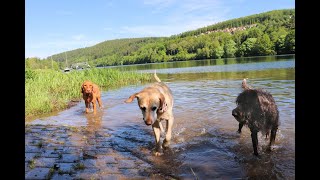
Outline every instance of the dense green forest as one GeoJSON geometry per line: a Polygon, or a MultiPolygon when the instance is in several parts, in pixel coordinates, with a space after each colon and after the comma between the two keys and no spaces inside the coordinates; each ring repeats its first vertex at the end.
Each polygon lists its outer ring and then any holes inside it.
{"type": "Polygon", "coordinates": [[[134,38],[118,39],[105,41],[90,47],[82,48],[60,53],[50,56],[45,59],[40,59],[36,57],[26,59],[26,68],[38,69],[53,68],[58,70],[66,67],[66,54],[69,68],[73,63],[86,62],[92,66],[100,67],[105,66],[135,64],[161,62],[224,58],[273,55],[288,54],[295,54],[295,9],[284,9],[282,10],[276,10],[239,18],[226,21],[205,27],[175,35],[168,37],[154,37],[134,38]]]}

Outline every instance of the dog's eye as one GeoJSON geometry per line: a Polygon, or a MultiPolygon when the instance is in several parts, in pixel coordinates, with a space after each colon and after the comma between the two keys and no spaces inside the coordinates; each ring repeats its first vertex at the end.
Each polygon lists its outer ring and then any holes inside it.
{"type": "Polygon", "coordinates": [[[157,108],[158,107],[152,107],[152,111],[155,111],[157,108]]]}
{"type": "Polygon", "coordinates": [[[140,107],[141,110],[144,111],[146,110],[146,107],[140,107]]]}

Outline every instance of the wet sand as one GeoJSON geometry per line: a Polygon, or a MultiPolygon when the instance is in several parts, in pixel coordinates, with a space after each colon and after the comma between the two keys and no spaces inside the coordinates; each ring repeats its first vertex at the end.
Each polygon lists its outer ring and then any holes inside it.
{"type": "Polygon", "coordinates": [[[152,156],[150,150],[150,142],[141,141],[142,146],[133,147],[128,144],[128,146],[122,146],[126,143],[121,143],[121,141],[126,141],[124,137],[119,137],[115,135],[107,128],[102,128],[96,131],[96,125],[102,122],[94,122],[89,126],[78,127],[66,126],[44,125],[27,125],[25,129],[25,179],[177,179],[174,173],[174,169],[166,169],[163,164],[168,163],[166,158],[156,157],[152,156]]]}

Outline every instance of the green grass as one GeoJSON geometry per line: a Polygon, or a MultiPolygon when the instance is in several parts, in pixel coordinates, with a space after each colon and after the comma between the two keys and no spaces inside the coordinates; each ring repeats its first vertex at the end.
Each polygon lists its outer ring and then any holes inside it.
{"type": "Polygon", "coordinates": [[[101,89],[101,91],[107,91],[107,90],[133,84],[139,84],[150,81],[151,75],[133,72],[122,72],[118,70],[103,68],[100,69],[96,68],[86,70],[78,71],[73,71],[68,73],[64,73],[52,70],[33,70],[27,69],[25,72],[25,119],[29,119],[35,116],[65,109],[68,107],[68,103],[72,100],[81,100],[82,96],[80,88],[84,80],[89,80],[97,84],[101,89]]]}

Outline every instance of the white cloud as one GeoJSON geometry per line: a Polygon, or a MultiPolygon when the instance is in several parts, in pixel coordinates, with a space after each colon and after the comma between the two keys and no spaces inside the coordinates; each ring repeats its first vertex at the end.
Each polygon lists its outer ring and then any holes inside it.
{"type": "Polygon", "coordinates": [[[134,37],[149,37],[151,36],[156,37],[161,36],[161,37],[165,36],[168,37],[168,36],[180,34],[180,33],[192,30],[214,24],[221,21],[219,20],[221,19],[210,18],[212,19],[206,18],[208,19],[191,19],[187,22],[171,23],[173,24],[163,25],[154,25],[134,26],[128,26],[122,27],[119,33],[124,34],[128,34],[134,37]]]}
{"type": "Polygon", "coordinates": [[[85,38],[85,35],[83,34],[78,34],[80,35],[76,35],[72,36],[72,40],[73,39],[77,41],[79,41],[85,38]]]}
{"type": "Polygon", "coordinates": [[[165,11],[166,15],[161,22],[156,25],[152,25],[130,26],[122,27],[119,33],[128,33],[132,35],[139,36],[169,36],[196,29],[217,23],[226,20],[228,13],[231,9],[221,0],[203,0],[200,2],[197,0],[186,0],[182,2],[181,1],[169,0],[164,1],[160,0],[153,0],[149,1],[145,0],[144,4],[152,8],[156,8],[156,11],[161,10],[165,11]]]}
{"type": "Polygon", "coordinates": [[[148,5],[157,6],[163,6],[167,5],[166,6],[176,1],[177,0],[144,0],[143,3],[148,5]]]}
{"type": "MultiPolygon", "coordinates": [[[[231,10],[230,3],[242,0],[223,1],[225,0],[200,0],[187,0],[183,1],[173,0],[142,0],[145,7],[152,10],[152,13],[161,13],[161,19],[154,18],[155,25],[151,24],[134,25],[130,26],[124,26],[116,30],[112,27],[107,26],[102,28],[103,31],[108,31],[108,34],[104,37],[102,37],[98,40],[94,40],[88,41],[89,37],[87,37],[83,34],[78,34],[68,38],[63,37],[63,35],[53,33],[49,34],[54,40],[45,42],[30,46],[26,46],[26,58],[36,53],[38,57],[44,58],[53,54],[59,53],[79,48],[88,47],[107,40],[106,37],[124,38],[141,37],[151,37],[149,36],[158,37],[169,36],[211,25],[229,19],[228,16],[231,10]]],[[[71,11],[61,10],[56,12],[58,15],[73,15],[71,11]]],[[[109,2],[106,6],[114,6],[115,2],[109,2]]]]}
{"type": "Polygon", "coordinates": [[[150,26],[147,25],[143,26],[133,26],[127,27],[129,26],[122,27],[120,31],[118,32],[121,34],[128,34],[135,37],[139,37],[154,36],[167,36],[172,32],[170,26],[150,26]]]}
{"type": "Polygon", "coordinates": [[[25,57],[36,57],[45,58],[54,54],[55,54],[76,49],[80,48],[84,48],[89,46],[93,46],[101,41],[91,40],[66,40],[60,39],[58,40],[41,43],[34,43],[31,45],[26,45],[25,50],[25,57]]]}
{"type": "Polygon", "coordinates": [[[182,1],[176,0],[144,0],[143,3],[153,9],[152,12],[154,13],[158,13],[162,11],[163,10],[165,11],[171,8],[176,12],[183,16],[195,11],[200,11],[198,12],[202,13],[205,11],[213,11],[213,9],[219,9],[223,3],[225,1],[221,0],[200,0],[202,1],[196,0],[186,0],[182,1]]]}
{"type": "Polygon", "coordinates": [[[175,0],[145,0],[142,2],[146,5],[152,6],[153,10],[152,12],[155,13],[157,13],[173,4],[177,1],[175,0]]]}

